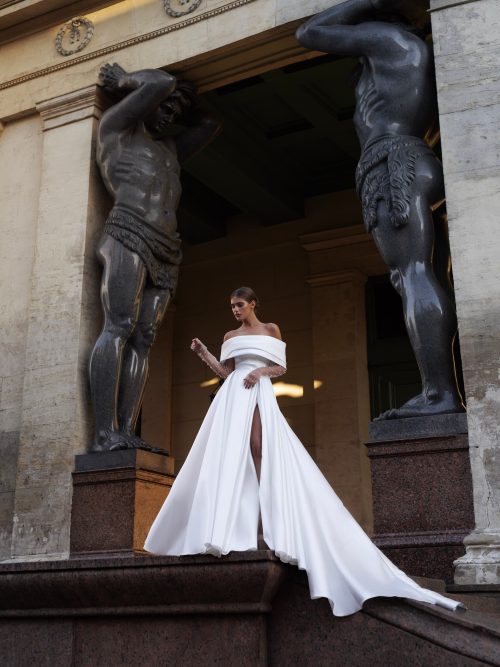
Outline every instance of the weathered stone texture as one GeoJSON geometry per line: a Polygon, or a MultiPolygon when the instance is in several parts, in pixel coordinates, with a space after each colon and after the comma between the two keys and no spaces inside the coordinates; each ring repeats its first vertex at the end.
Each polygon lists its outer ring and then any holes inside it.
{"type": "MultiPolygon", "coordinates": [[[[468,408],[468,421],[474,489],[476,532],[487,535],[489,544],[470,571],[473,579],[499,582],[500,550],[500,380],[500,292],[498,279],[500,206],[500,6],[497,0],[481,0],[466,4],[446,2],[433,2],[433,28],[449,224],[462,357],[468,408]],[[485,564],[486,551],[491,562],[485,564]]],[[[475,547],[469,550],[465,558],[471,558],[475,547]]]]}
{"type": "Polygon", "coordinates": [[[31,274],[36,233],[37,201],[40,178],[40,154],[42,139],[40,118],[32,117],[7,124],[0,136],[0,148],[2,155],[0,166],[0,230],[2,241],[0,245],[0,284],[2,288],[0,295],[1,328],[0,345],[0,559],[9,555],[12,529],[12,515],[20,428],[25,350],[26,346],[28,309],[31,289],[31,274]]]}
{"type": "Polygon", "coordinates": [[[35,255],[29,312],[20,436],[11,556],[15,558],[36,555],[67,553],[69,544],[69,516],[71,505],[71,474],[74,454],[85,451],[89,438],[89,414],[86,387],[86,369],[90,341],[95,337],[99,309],[97,303],[97,267],[93,251],[97,227],[99,192],[94,189],[95,174],[92,137],[96,125],[93,91],[85,91],[81,94],[39,106],[45,125],[35,255]],[[95,202],[94,208],[89,207],[89,200],[95,202]]]}

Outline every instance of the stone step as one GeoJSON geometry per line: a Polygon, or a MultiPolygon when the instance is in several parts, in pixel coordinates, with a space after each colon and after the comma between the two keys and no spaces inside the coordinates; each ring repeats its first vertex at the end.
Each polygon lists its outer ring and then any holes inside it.
{"type": "Polygon", "coordinates": [[[448,596],[463,603],[468,610],[482,614],[488,617],[500,624],[500,585],[479,585],[469,586],[451,584],[447,584],[442,580],[418,577],[413,577],[421,586],[448,596]]]}
{"type": "MultiPolygon", "coordinates": [[[[470,610],[449,611],[438,606],[392,598],[378,598],[368,601],[360,612],[344,618],[334,618],[327,600],[311,600],[306,573],[279,561],[270,551],[260,551],[231,554],[220,559],[209,556],[175,557],[157,556],[78,558],[61,561],[0,564],[0,627],[1,665],[39,665],[40,654],[51,667],[90,664],[117,666],[135,667],[139,664],[165,665],[165,654],[169,663],[184,666],[225,664],[243,667],[288,667],[292,665],[313,665],[317,667],[408,667],[478,667],[483,665],[500,667],[500,625],[498,617],[470,610]]],[[[418,583],[445,593],[444,581],[419,579],[418,583]]]]}

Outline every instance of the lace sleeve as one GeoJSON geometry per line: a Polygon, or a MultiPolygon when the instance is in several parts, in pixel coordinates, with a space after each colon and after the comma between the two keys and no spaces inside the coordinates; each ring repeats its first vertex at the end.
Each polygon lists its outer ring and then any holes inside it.
{"type": "Polygon", "coordinates": [[[232,360],[230,359],[223,363],[219,362],[208,350],[206,346],[203,346],[197,353],[200,358],[204,361],[215,374],[224,379],[227,378],[232,371],[232,360]]]}
{"type": "Polygon", "coordinates": [[[264,376],[272,378],[278,377],[286,373],[286,368],[279,365],[273,365],[265,367],[259,368],[259,373],[261,377],[264,376]]]}

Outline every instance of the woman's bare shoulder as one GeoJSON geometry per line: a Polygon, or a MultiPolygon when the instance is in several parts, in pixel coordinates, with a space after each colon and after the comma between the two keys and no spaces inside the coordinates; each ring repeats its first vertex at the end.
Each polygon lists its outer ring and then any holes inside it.
{"type": "Polygon", "coordinates": [[[237,330],[231,330],[227,332],[226,332],[223,338],[223,342],[224,342],[237,335],[237,330]]]}
{"type": "Polygon", "coordinates": [[[282,337],[281,332],[278,325],[274,323],[267,323],[265,326],[267,331],[269,335],[279,339],[280,340],[282,340],[282,337]]]}

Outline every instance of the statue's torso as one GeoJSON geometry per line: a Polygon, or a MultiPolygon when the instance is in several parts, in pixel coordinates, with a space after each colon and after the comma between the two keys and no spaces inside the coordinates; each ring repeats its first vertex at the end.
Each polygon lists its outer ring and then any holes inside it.
{"type": "Polygon", "coordinates": [[[170,230],[176,226],[176,212],[181,195],[180,168],[173,140],[158,140],[153,138],[141,122],[135,128],[118,132],[102,141],[98,147],[98,162],[107,188],[114,200],[115,207],[129,212],[160,230],[170,230]]]}
{"type": "Polygon", "coordinates": [[[361,57],[362,69],[360,78],[356,87],[356,108],[353,121],[362,146],[373,139],[386,134],[410,135],[423,138],[432,124],[436,113],[436,101],[432,59],[427,43],[401,29],[401,39],[397,46],[386,45],[381,37],[381,52],[361,57]]]}

